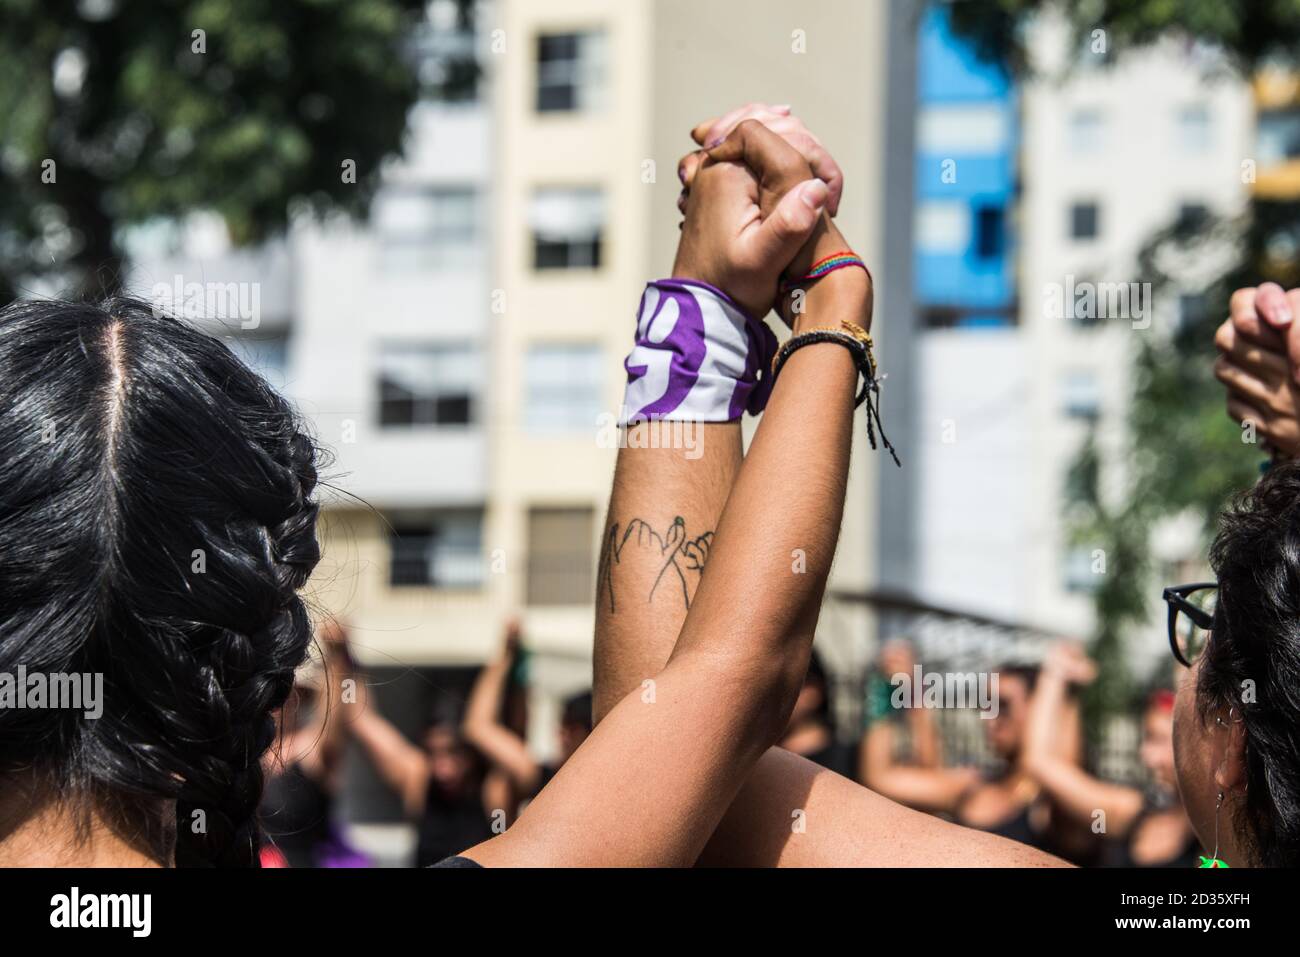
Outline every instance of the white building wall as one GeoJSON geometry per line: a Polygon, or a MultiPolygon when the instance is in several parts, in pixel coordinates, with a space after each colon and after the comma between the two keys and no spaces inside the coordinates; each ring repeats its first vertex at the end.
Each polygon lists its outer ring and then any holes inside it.
{"type": "MultiPolygon", "coordinates": [[[[1092,377],[1100,404],[1099,441],[1118,470],[1102,477],[1108,489],[1123,481],[1123,446],[1131,389],[1131,361],[1141,338],[1166,335],[1179,315],[1178,290],[1155,295],[1149,317],[1104,318],[1093,328],[1080,328],[1047,308],[1048,297],[1072,280],[1113,283],[1144,282],[1136,257],[1151,236],[1174,221],[1182,204],[1199,203],[1218,215],[1240,212],[1246,198],[1240,165],[1248,153],[1253,113],[1248,87],[1220,67],[1205,51],[1172,42],[1124,55],[1110,68],[1076,63],[1073,74],[1060,78],[1069,52],[1063,25],[1048,21],[1038,26],[1034,42],[1042,78],[1027,85],[1023,101],[1021,322],[1030,361],[1029,456],[1031,463],[1026,499],[1028,533],[1017,557],[1031,586],[1024,612],[1030,620],[1086,637],[1093,627],[1092,602],[1086,591],[1066,589],[1065,557],[1070,547],[1064,480],[1087,429],[1065,412],[1065,393],[1070,377],[1092,377]],[[1100,204],[1100,232],[1095,240],[1070,238],[1070,204],[1088,199],[1100,204]],[[1199,125],[1183,119],[1198,110],[1205,120],[1199,125]]],[[[1155,628],[1137,656],[1162,640],[1155,628]]],[[[1106,574],[1125,573],[1107,564],[1106,574]]]]}
{"type": "MultiPolygon", "coordinates": [[[[1122,57],[1110,68],[1078,61],[1067,74],[1067,32],[1058,20],[1037,24],[1030,41],[1039,73],[1022,88],[1022,189],[1017,227],[1020,326],[1003,330],[929,330],[920,335],[921,395],[918,532],[920,593],[935,602],[1016,620],[1080,638],[1090,637],[1094,626],[1092,598],[1086,589],[1092,556],[1088,543],[1073,543],[1065,480],[1089,430],[1088,420],[1069,413],[1067,399],[1091,392],[1097,397],[1099,440],[1113,466],[1102,482],[1111,490],[1124,482],[1124,442],[1132,383],[1131,362],[1141,337],[1166,335],[1179,315],[1178,290],[1155,295],[1150,319],[1105,318],[1089,329],[1076,325],[1049,307],[1049,297],[1062,297],[1069,282],[1143,282],[1136,256],[1153,234],[1172,223],[1182,203],[1200,203],[1214,213],[1232,215],[1247,199],[1240,166],[1249,153],[1253,113],[1248,86],[1219,69],[1203,51],[1169,43],[1122,57]],[[1071,204],[1094,200],[1100,208],[1100,234],[1090,241],[1070,238],[1071,204]],[[1066,586],[1070,549],[1087,557],[1080,589],[1066,586]],[[1205,112],[1198,137],[1179,117],[1196,108],[1205,112]]],[[[1163,631],[1155,625],[1134,653],[1139,662],[1163,651],[1163,631]]],[[[1106,574],[1123,574],[1108,562],[1106,574]]]]}
{"type": "Polygon", "coordinates": [[[1021,620],[1033,594],[1019,555],[1030,535],[1026,497],[1031,478],[1031,446],[1023,440],[1029,429],[1029,359],[1024,336],[1015,328],[930,330],[918,337],[918,373],[924,385],[918,416],[918,456],[915,467],[919,490],[917,546],[920,598],[941,606],[1012,620],[1021,620]]]}

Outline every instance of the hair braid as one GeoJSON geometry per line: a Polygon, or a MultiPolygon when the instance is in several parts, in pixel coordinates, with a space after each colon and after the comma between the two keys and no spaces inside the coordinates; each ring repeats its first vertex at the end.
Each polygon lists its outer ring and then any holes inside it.
{"type": "Polygon", "coordinates": [[[0,410],[8,426],[0,434],[0,623],[0,668],[103,675],[102,716],[58,709],[0,711],[0,775],[21,775],[35,783],[36,799],[70,802],[88,822],[92,811],[111,816],[128,840],[160,861],[192,866],[246,866],[258,863],[257,807],[262,791],[261,758],[275,737],[274,712],[286,699],[312,636],[311,622],[299,593],[317,562],[316,450],[287,403],[219,341],[134,300],[116,299],[102,305],[23,301],[0,311],[0,410]],[[176,801],[174,829],[167,814],[168,801],[176,801]]]}
{"type": "Polygon", "coordinates": [[[197,673],[196,699],[206,703],[198,711],[207,719],[207,747],[200,771],[188,780],[177,803],[178,835],[176,861],[178,866],[257,866],[260,837],[256,811],[264,788],[261,757],[273,742],[276,727],[270,714],[283,704],[292,689],[294,672],[305,656],[311,633],[310,621],[299,593],[321,556],[315,531],[318,506],[309,498],[316,484],[315,449],[305,436],[296,432],[287,444],[286,470],[296,482],[299,491],[290,513],[273,526],[256,530],[264,537],[268,567],[265,582],[274,582],[276,610],[262,628],[251,636],[222,627],[208,646],[211,655],[197,673]]]}

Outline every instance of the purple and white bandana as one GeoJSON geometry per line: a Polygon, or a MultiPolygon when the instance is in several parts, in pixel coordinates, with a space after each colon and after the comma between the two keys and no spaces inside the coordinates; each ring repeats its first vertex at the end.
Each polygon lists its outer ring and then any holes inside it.
{"type": "Polygon", "coordinates": [[[634,346],[623,364],[629,377],[619,425],[646,420],[722,422],[737,419],[746,410],[755,415],[763,410],[771,389],[770,366],[778,341],[763,322],[750,318],[732,298],[707,283],[683,279],[667,279],[649,283],[641,299],[634,346]]]}

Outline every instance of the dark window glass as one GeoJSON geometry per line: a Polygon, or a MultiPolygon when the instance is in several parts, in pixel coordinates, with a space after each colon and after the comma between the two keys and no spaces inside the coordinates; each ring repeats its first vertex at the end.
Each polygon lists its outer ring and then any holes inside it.
{"type": "Polygon", "coordinates": [[[985,259],[997,258],[1001,253],[1003,245],[1003,211],[998,207],[985,206],[976,210],[975,225],[975,253],[978,258],[985,259]]]}
{"type": "Polygon", "coordinates": [[[1070,236],[1075,239],[1093,239],[1099,235],[1099,210],[1097,204],[1092,202],[1085,202],[1072,204],[1070,218],[1070,236]]]}

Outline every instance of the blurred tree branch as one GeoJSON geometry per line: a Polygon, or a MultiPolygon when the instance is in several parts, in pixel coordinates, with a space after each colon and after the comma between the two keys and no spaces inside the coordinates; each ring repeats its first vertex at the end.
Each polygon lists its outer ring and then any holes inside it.
{"type": "MultiPolygon", "coordinates": [[[[236,244],[257,242],[284,229],[292,209],[365,213],[383,160],[400,153],[409,110],[422,91],[414,62],[417,42],[428,30],[424,0],[167,0],[136,4],[120,0],[0,0],[0,304],[14,297],[21,282],[51,277],[70,294],[101,295],[117,288],[121,268],[120,229],[127,226],[208,209],[222,215],[236,244]],[[346,161],[355,163],[355,178],[343,176],[346,161]]],[[[478,79],[472,52],[442,70],[440,94],[453,94],[478,79]]],[[[455,0],[458,28],[471,24],[472,0],[455,0]]]]}
{"type": "Polygon", "coordinates": [[[971,41],[981,55],[1023,74],[1030,68],[1028,23],[1043,12],[1055,12],[1066,19],[1078,50],[1089,46],[1097,30],[1103,30],[1109,50],[1122,51],[1150,44],[1164,38],[1177,37],[1207,43],[1221,49],[1244,76],[1271,60],[1294,61],[1300,46],[1300,0],[1249,0],[1235,3],[1222,0],[1079,0],[1067,3],[1056,0],[955,0],[949,4],[954,29],[971,41]]]}
{"type": "MultiPolygon", "coordinates": [[[[1252,201],[1245,215],[1228,221],[1209,217],[1169,225],[1149,238],[1136,264],[1139,279],[1151,282],[1156,300],[1183,292],[1202,292],[1204,308],[1171,329],[1151,329],[1134,336],[1132,392],[1122,449],[1101,450],[1094,432],[1081,448],[1067,481],[1074,541],[1106,551],[1107,567],[1093,596],[1097,620],[1091,648],[1101,669],[1088,697],[1090,725],[1095,734],[1104,716],[1132,706],[1135,685],[1126,667],[1125,643],[1132,630],[1148,625],[1153,596],[1163,584],[1151,546],[1152,532],[1163,519],[1191,516],[1200,521],[1201,541],[1206,544],[1227,496],[1255,481],[1262,452],[1242,442],[1242,432],[1226,417],[1223,390],[1212,375],[1214,330],[1226,315],[1231,291],[1273,279],[1289,289],[1300,282],[1300,203],[1252,201]],[[1230,250],[1232,262],[1218,275],[1196,277],[1196,289],[1168,263],[1188,260],[1207,246],[1230,250]],[[1100,477],[1118,462],[1123,477],[1119,488],[1107,489],[1100,477]]],[[[1073,63],[1086,63],[1100,29],[1104,48],[1103,64],[1112,63],[1130,51],[1166,38],[1178,38],[1222,51],[1231,67],[1245,79],[1267,63],[1293,67],[1300,56],[1300,0],[1230,3],[1213,0],[1088,0],[1069,4],[1039,0],[974,0],[950,4],[954,29],[974,43],[979,53],[1024,77],[1032,72],[1030,22],[1047,11],[1065,18],[1080,56],[1073,63]]]]}

